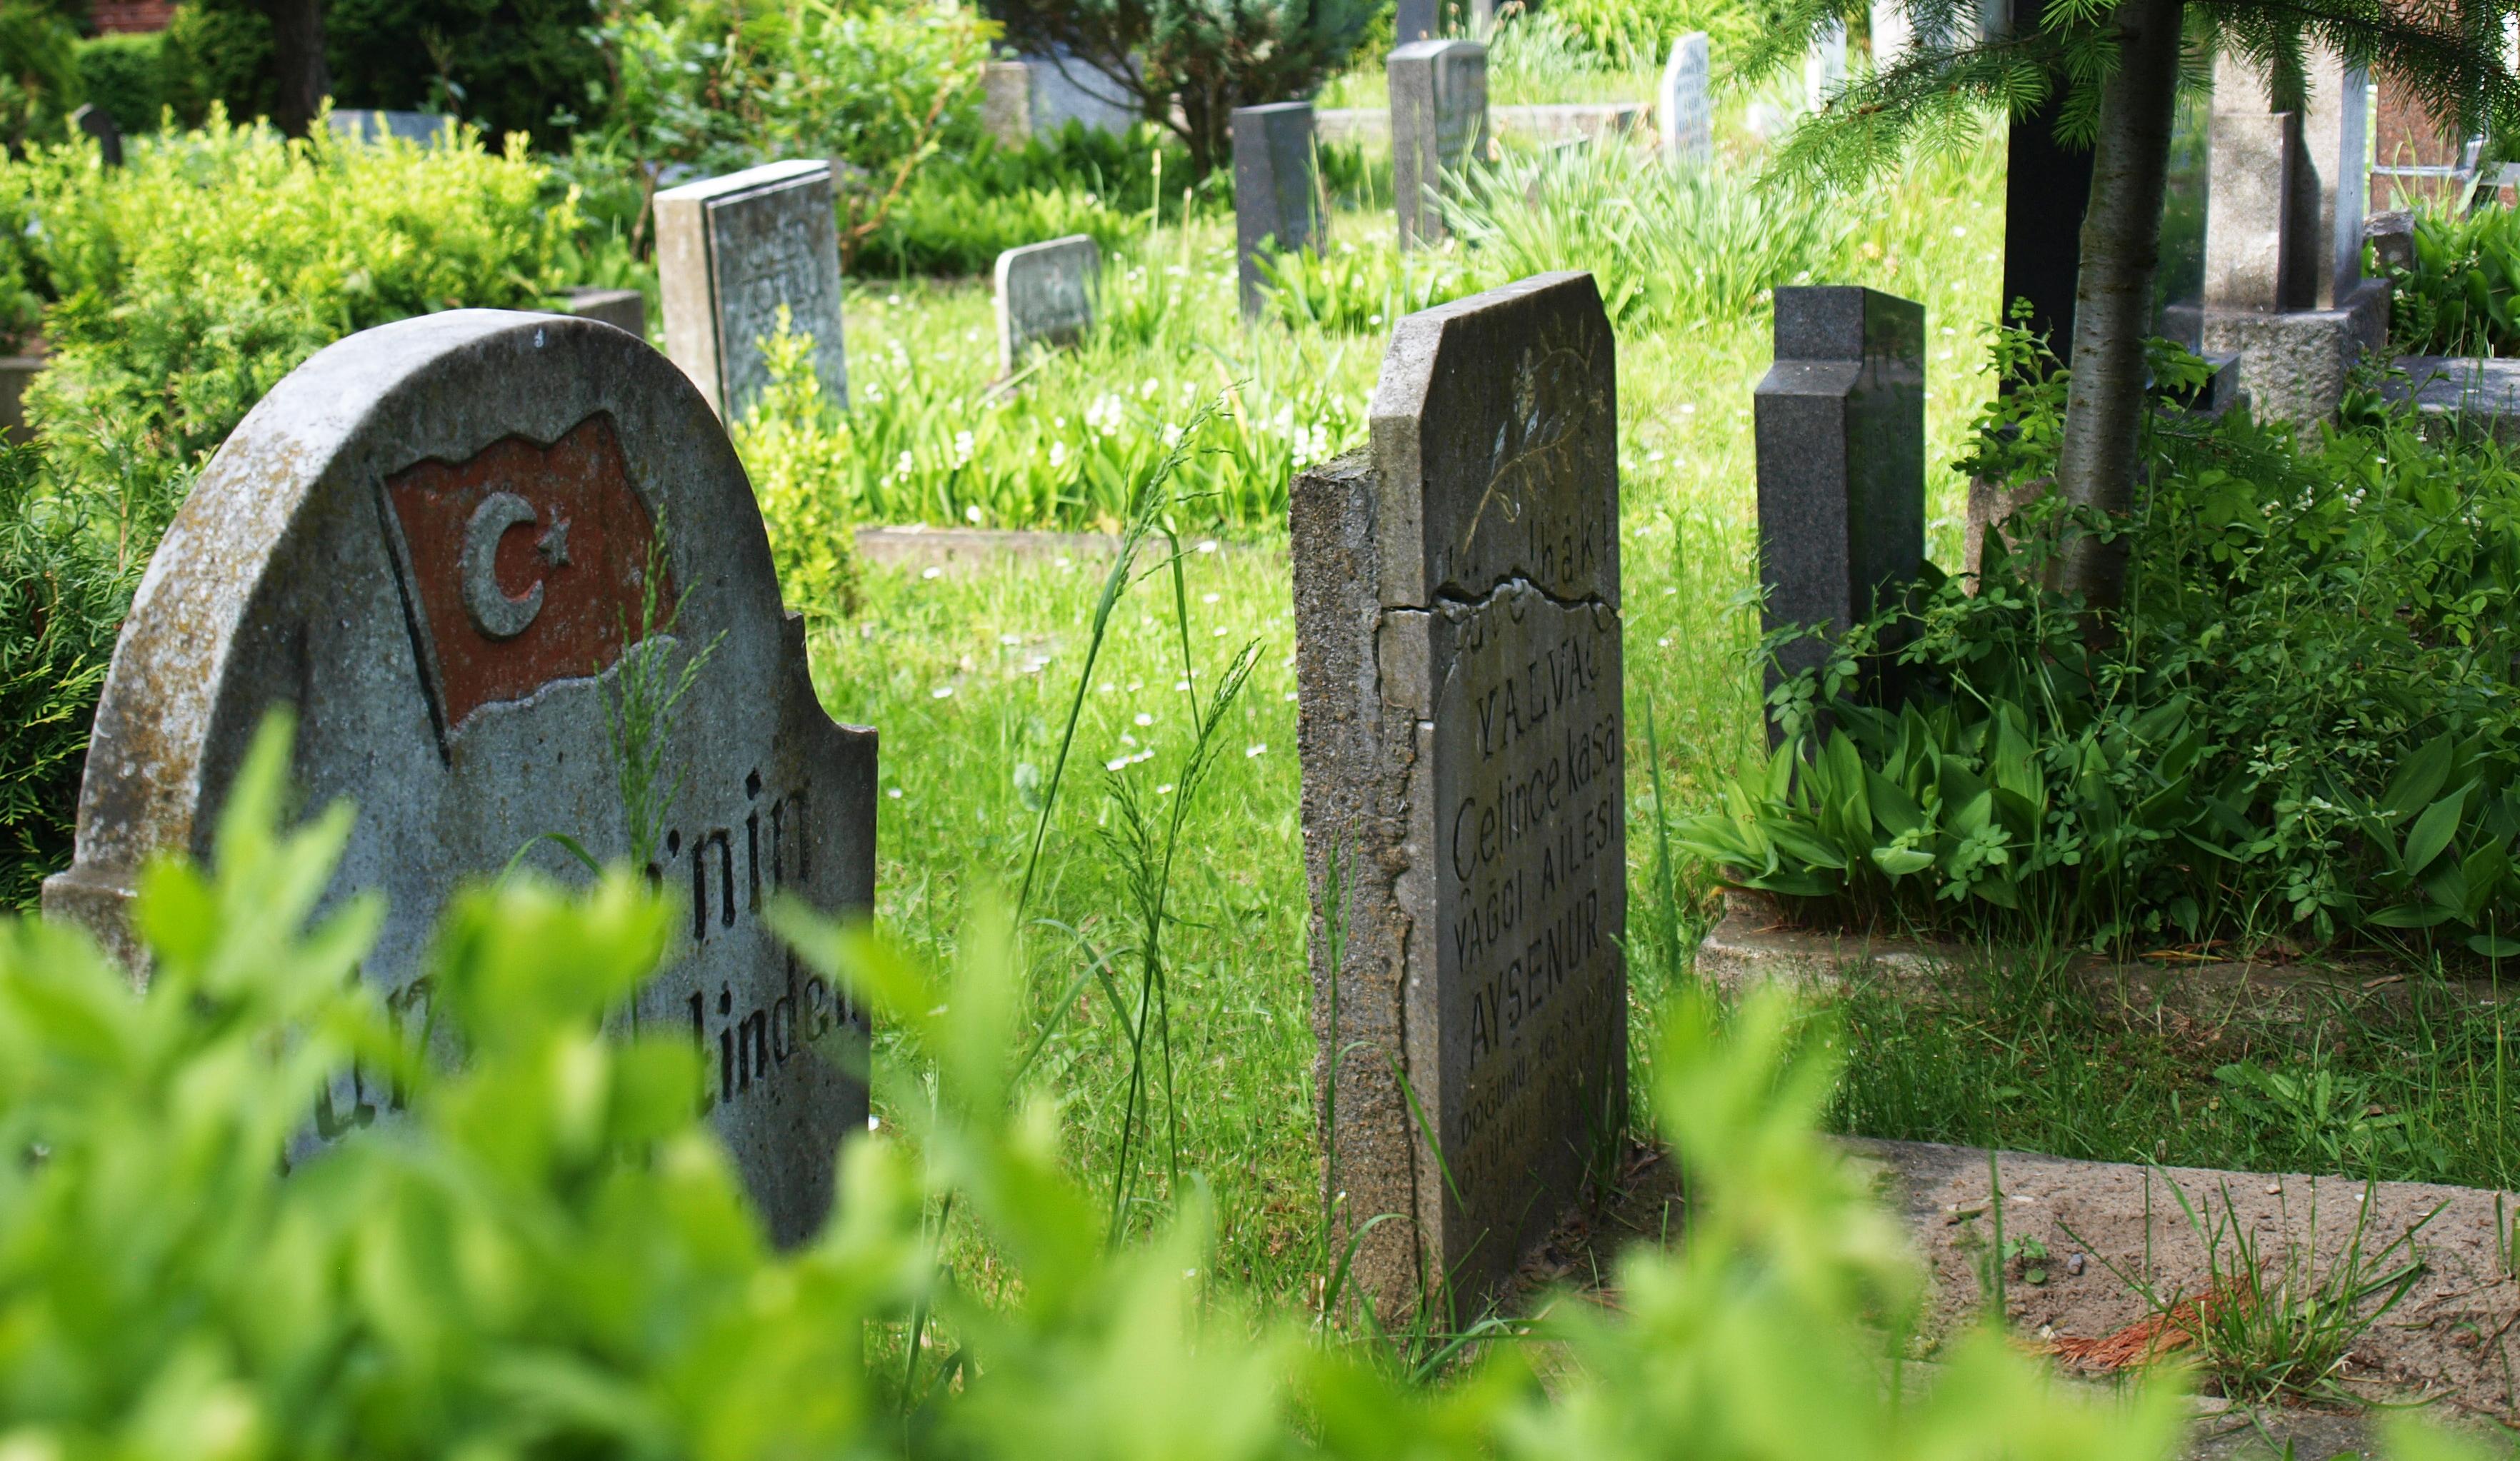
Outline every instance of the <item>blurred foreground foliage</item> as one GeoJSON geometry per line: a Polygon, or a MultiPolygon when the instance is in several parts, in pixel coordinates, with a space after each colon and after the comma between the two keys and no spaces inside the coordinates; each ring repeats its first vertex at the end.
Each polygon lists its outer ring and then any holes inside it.
{"type": "Polygon", "coordinates": [[[1430,1386],[1405,1380],[1371,1341],[1258,1323],[1207,1265],[1209,1220],[1193,1200],[1152,1238],[1108,1246],[1100,1210],[1057,1164],[1057,1108],[1015,1081],[1020,985],[1009,940],[982,923],[950,973],[920,967],[867,935],[789,908],[782,920],[806,959],[847,978],[934,1075],[907,1088],[905,1130],[851,1141],[832,1218],[793,1253],[772,1250],[700,1109],[700,1057],[681,1039],[613,1039],[606,1021],[659,965],[672,910],[623,874],[577,893],[516,883],[462,895],[447,912],[429,967],[434,1039],[395,1025],[358,970],[382,912],[373,898],[324,899],[353,813],[339,805],[283,831],[287,724],[259,738],[223,812],[214,871],[168,860],[148,870],[135,915],[152,966],[140,991],[77,929],[31,920],[0,922],[0,1133],[24,1159],[0,1171],[0,1431],[22,1456],[847,1455],[1201,1457],[2167,1457],[2184,1410],[2173,1383],[2109,1397],[2060,1391],[1992,1336],[1963,1342],[1922,1385],[1885,1362],[1920,1291],[1893,1225],[1812,1126],[1835,1079],[1822,1027],[1765,996],[1723,1018],[1697,998],[1674,1011],[1656,1081],[1666,1133],[1691,1173],[1692,1220],[1678,1249],[1638,1248],[1617,1270],[1617,1306],[1556,1301],[1521,1340],[1494,1343],[1430,1386]],[[355,1060],[393,1076],[403,1113],[320,1149],[308,1139],[319,1094],[355,1060]],[[928,1214],[951,1197],[979,1223],[1011,1278],[982,1296],[941,1276],[928,1214]],[[925,1388],[896,1384],[903,1319],[922,1305],[937,1315],[925,1388]]]}

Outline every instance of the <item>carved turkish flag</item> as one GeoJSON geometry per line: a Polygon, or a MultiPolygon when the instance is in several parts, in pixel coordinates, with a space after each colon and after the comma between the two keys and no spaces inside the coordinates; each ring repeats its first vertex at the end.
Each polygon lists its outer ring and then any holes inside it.
{"type": "MultiPolygon", "coordinates": [[[[599,412],[545,448],[519,436],[505,437],[464,462],[424,461],[384,479],[406,604],[443,744],[448,741],[483,706],[524,699],[554,681],[592,677],[618,661],[625,646],[646,637],[642,585],[652,555],[655,531],[647,508],[631,485],[612,420],[599,412]]],[[[652,597],[656,616],[669,615],[676,602],[669,573],[652,597]]]]}

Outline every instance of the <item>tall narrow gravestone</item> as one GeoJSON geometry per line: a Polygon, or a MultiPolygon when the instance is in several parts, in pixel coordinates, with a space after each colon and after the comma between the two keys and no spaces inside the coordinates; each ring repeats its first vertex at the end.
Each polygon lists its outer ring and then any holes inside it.
{"type": "Polygon", "coordinates": [[[1404,318],[1394,332],[1371,405],[1371,446],[1297,478],[1291,510],[1306,861],[1315,908],[1310,945],[1327,1178],[1347,1234],[1363,1234],[1353,1272],[1386,1316],[1423,1300],[1473,1313],[1577,1197],[1588,1166],[1614,1144],[1626,1108],[1624,778],[1615,344],[1592,275],[1544,275],[1404,318]]]}
{"type": "Polygon", "coordinates": [[[1075,344],[1091,332],[1101,265],[1100,247],[1091,237],[1077,235],[1002,251],[994,272],[996,310],[1002,377],[1012,376],[1034,346],[1058,347],[1075,344]]]}
{"type": "Polygon", "coordinates": [[[1447,233],[1435,197],[1446,171],[1457,171],[1485,152],[1487,134],[1486,47],[1475,41],[1431,39],[1398,46],[1387,60],[1395,204],[1402,246],[1440,243],[1447,233]]]}
{"type": "Polygon", "coordinates": [[[1657,109],[1662,146],[1667,160],[1676,166],[1701,164],[1711,155],[1711,118],[1708,98],[1709,37],[1703,32],[1692,32],[1675,39],[1660,82],[1657,109]]]}
{"type": "MultiPolygon", "coordinates": [[[[348,798],[357,817],[331,897],[379,889],[388,908],[366,973],[417,1029],[428,999],[423,953],[439,912],[458,886],[494,876],[542,833],[567,834],[607,861],[646,848],[649,874],[683,904],[662,973],[639,996],[637,1023],[689,1035],[707,1062],[706,1099],[776,1238],[791,1242],[814,1230],[831,1200],[837,1143],[865,1124],[864,1021],[839,994],[799,966],[763,923],[764,905],[783,892],[829,910],[868,909],[873,895],[875,733],[833,726],[810,687],[801,621],[785,613],[762,522],[742,466],[704,400],[669,363],[624,332],[567,317],[466,309],[408,320],[356,334],[320,352],[272,390],[221,447],[151,561],[120,638],[95,719],[71,868],[45,884],[46,911],[83,921],[128,952],[127,905],[145,860],[165,849],[202,856],[247,742],[274,707],[295,709],[294,773],[314,807],[348,798]],[[617,721],[630,676],[676,677],[696,666],[683,711],[652,724],[651,792],[626,791],[617,721]]],[[[316,1128],[327,1138],[390,1111],[390,1090],[355,1069],[324,1094],[316,1128]]],[[[563,875],[570,865],[546,842],[527,858],[563,875]]]]}
{"type": "Polygon", "coordinates": [[[1315,246],[1321,225],[1315,171],[1313,106],[1306,101],[1238,108],[1232,114],[1239,290],[1241,311],[1247,318],[1259,312],[1266,284],[1259,265],[1266,248],[1284,253],[1315,246]]]}
{"type": "Polygon", "coordinates": [[[794,332],[814,336],[814,365],[826,393],[845,405],[846,389],[835,216],[829,163],[791,159],[666,190],[655,195],[658,262],[667,353],[691,377],[722,420],[739,420],[770,378],[760,341],[776,334],[783,305],[794,332]]]}
{"type": "MultiPolygon", "coordinates": [[[[1798,624],[1839,632],[1870,616],[1918,574],[1924,555],[1923,305],[1859,287],[1784,287],[1775,292],[1775,362],[1753,394],[1764,630],[1798,624]]],[[[1782,647],[1769,673],[1771,684],[1824,661],[1827,646],[1807,638],[1782,647]]]]}

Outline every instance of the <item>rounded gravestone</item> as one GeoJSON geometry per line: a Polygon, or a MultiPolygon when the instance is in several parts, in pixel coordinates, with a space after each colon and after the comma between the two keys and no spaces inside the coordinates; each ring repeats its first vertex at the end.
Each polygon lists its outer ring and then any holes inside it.
{"type": "MultiPolygon", "coordinates": [[[[830,910],[872,905],[875,732],[834,726],[811,690],[800,621],[785,613],[762,522],[742,468],[706,400],[669,361],[627,333],[590,320],[459,310],[385,326],[338,342],[296,369],[248,415],[207,467],[148,567],[103,690],[81,796],[74,865],[46,884],[46,909],[85,921],[128,952],[125,908],[141,864],[160,849],[205,855],[219,806],[253,731],[275,706],[295,709],[294,772],[313,805],[348,798],[357,819],[332,894],[380,889],[389,909],[368,971],[414,1019],[427,1001],[421,959],[440,908],[462,884],[494,875],[541,833],[563,833],[608,862],[645,850],[649,874],[684,902],[664,971],[640,996],[640,1022],[689,1031],[706,1058],[712,1112],[775,1235],[788,1242],[813,1230],[830,1202],[837,1142],[865,1123],[861,1016],[790,956],[761,920],[766,902],[782,891],[830,910]],[[696,680],[670,717],[623,716],[625,686],[672,684],[696,664],[696,680]],[[652,790],[624,783],[622,725],[653,724],[652,790]]],[[[355,1071],[337,1081],[317,1116],[325,1136],[378,1119],[389,1096],[355,1071]]],[[[574,865],[547,839],[526,856],[557,872],[574,865]]]]}

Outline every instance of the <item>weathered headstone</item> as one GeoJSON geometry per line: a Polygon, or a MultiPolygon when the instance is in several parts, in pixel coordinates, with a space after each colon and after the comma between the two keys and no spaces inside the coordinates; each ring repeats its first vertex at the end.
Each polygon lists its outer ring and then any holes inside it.
{"type": "Polygon", "coordinates": [[[982,128],[1005,150],[1022,149],[1032,136],[1030,68],[1021,61],[994,61],[983,64],[982,128]]]}
{"type": "MultiPolygon", "coordinates": [[[[1917,575],[1924,556],[1923,305],[1860,287],[1785,287],[1775,292],[1775,363],[1755,390],[1753,405],[1764,630],[1802,624],[1837,633],[1871,616],[1917,575]]],[[[1805,638],[1782,648],[1769,671],[1771,684],[1824,661],[1827,646],[1805,638]]]]}
{"type": "Polygon", "coordinates": [[[120,167],[124,161],[123,134],[112,114],[94,104],[83,104],[69,113],[68,121],[74,130],[93,139],[100,149],[103,164],[108,167],[120,167]]]}
{"type": "Polygon", "coordinates": [[[1686,34],[1674,40],[1658,90],[1657,119],[1665,157],[1675,166],[1701,164],[1710,157],[1712,142],[1708,87],[1709,55],[1708,36],[1703,31],[1686,34]]]}
{"type": "Polygon", "coordinates": [[[2386,330],[2387,288],[2362,277],[2362,207],[2365,194],[2365,76],[2322,47],[2312,47],[2305,72],[2308,105],[2300,111],[2272,112],[2265,77],[2228,53],[2217,60],[2205,238],[2204,306],[2200,333],[2204,350],[2241,355],[2241,381],[2260,416],[2303,424],[2328,415],[2342,397],[2348,371],[2362,354],[2380,345],[2386,330]]]}
{"type": "Polygon", "coordinates": [[[1078,235],[1006,250],[997,258],[994,275],[1001,377],[1012,376],[1034,345],[1058,347],[1075,344],[1091,331],[1101,264],[1100,246],[1088,236],[1078,235]]]}
{"type": "Polygon", "coordinates": [[[1386,66],[1390,108],[1395,203],[1402,246],[1439,243],[1447,234],[1436,197],[1446,171],[1457,171],[1485,152],[1487,136],[1486,48],[1475,40],[1429,40],[1403,44],[1390,53],[1386,66]]]}
{"type": "Polygon", "coordinates": [[[403,111],[370,110],[334,111],[329,113],[327,126],[334,137],[353,142],[375,143],[394,139],[427,146],[448,141],[455,118],[442,114],[403,111]]]}
{"type": "Polygon", "coordinates": [[[824,161],[792,159],[678,187],[656,194],[657,250],[667,351],[725,421],[739,420],[770,378],[761,341],[777,333],[781,308],[787,308],[791,332],[814,336],[813,363],[825,392],[845,406],[846,388],[836,228],[830,165],[824,161]]]}
{"type": "Polygon", "coordinates": [[[1352,1272],[1386,1316],[1423,1301],[1473,1313],[1577,1197],[1589,1164],[1615,1149],[1626,1107],[1624,780],[1615,344],[1592,276],[1552,273],[1406,317],[1394,332],[1371,405],[1371,445],[1298,478],[1291,510],[1305,849],[1315,911],[1310,942],[1328,1180],[1347,1235],[1363,1234],[1352,1272]]]}
{"type": "MultiPolygon", "coordinates": [[[[148,565],[98,706],[79,808],[74,865],[45,884],[46,911],[86,922],[127,951],[128,901],[146,860],[166,849],[202,856],[246,744],[275,706],[295,709],[294,775],[315,807],[347,797],[357,817],[330,897],[379,889],[388,902],[379,943],[363,968],[417,1030],[428,997],[424,957],[433,923],[457,887],[494,876],[540,833],[566,833],[606,860],[646,848],[649,874],[683,900],[662,973],[638,996],[636,1023],[689,1034],[705,1059],[712,1118],[781,1242],[809,1234],[830,1205],[838,1141],[866,1123],[866,1088],[849,1069],[865,1026],[842,996],[800,968],[763,922],[763,905],[782,892],[828,910],[868,909],[873,889],[875,733],[832,725],[810,687],[801,621],[785,613],[762,522],[741,464],[707,405],[668,361],[621,332],[568,317],[462,309],[382,326],[325,348],[272,390],[220,448],[148,565]],[[612,723],[628,676],[677,676],[697,665],[684,711],[646,724],[659,763],[647,794],[625,793],[612,723]]],[[[353,1070],[322,1096],[316,1133],[330,1137],[390,1111],[390,1090],[353,1070]]],[[[572,864],[543,843],[527,859],[564,876],[572,864]]]]}
{"type": "Polygon", "coordinates": [[[1260,311],[1265,282],[1259,266],[1265,249],[1288,252],[1316,246],[1321,215],[1315,169],[1314,111],[1310,102],[1290,102],[1237,109],[1232,114],[1239,294],[1242,313],[1247,317],[1260,311]]]}
{"type": "Polygon", "coordinates": [[[1125,136],[1142,118],[1136,106],[1117,83],[1070,53],[1055,50],[1013,61],[984,64],[983,125],[1003,147],[1019,148],[1034,136],[1056,137],[1072,121],[1089,131],[1100,130],[1125,136]]]}
{"type": "Polygon", "coordinates": [[[1877,69],[1887,69],[1899,64],[1915,44],[1914,29],[1903,0],[1870,0],[1868,16],[1871,65],[1877,69]]]}

